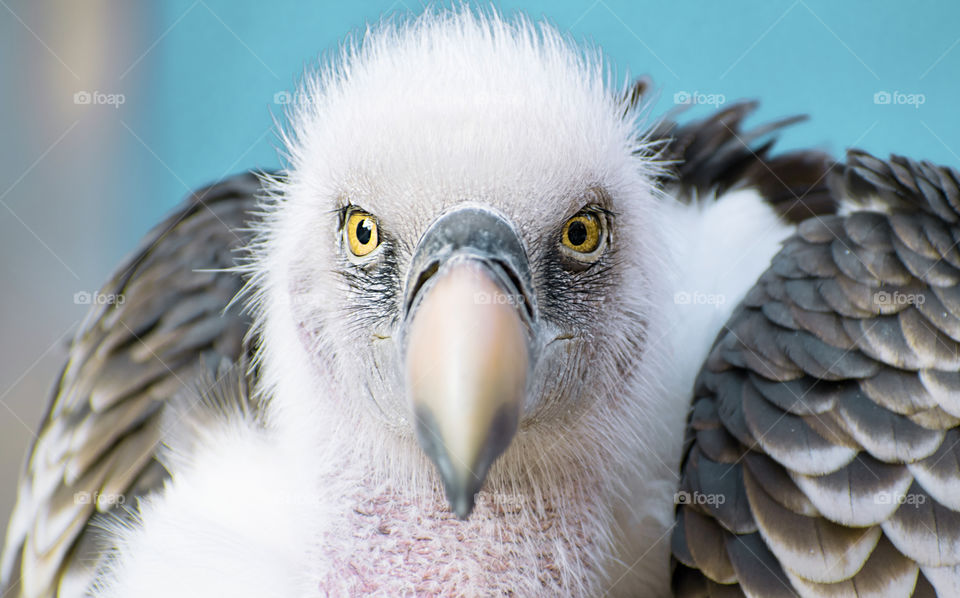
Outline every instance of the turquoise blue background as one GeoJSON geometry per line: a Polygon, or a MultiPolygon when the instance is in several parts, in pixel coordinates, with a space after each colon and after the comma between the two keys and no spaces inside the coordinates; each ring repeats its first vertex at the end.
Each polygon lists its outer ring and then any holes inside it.
{"type": "MultiPolygon", "coordinates": [[[[580,1],[503,1],[494,4],[507,14],[519,10],[548,19],[578,38],[601,45],[620,73],[651,74],[660,97],[652,112],[655,116],[672,107],[675,92],[723,94],[728,102],[745,97],[762,101],[754,123],[799,113],[809,114],[812,119],[783,133],[781,148],[818,147],[838,156],[851,145],[885,156],[896,152],[960,167],[960,47],[960,2],[840,2],[834,1],[712,2],[631,2],[624,0],[580,1]],[[923,105],[877,105],[873,98],[878,91],[924,94],[923,105]]],[[[227,0],[178,0],[163,3],[154,27],[160,32],[172,27],[155,49],[155,107],[146,112],[148,142],[183,182],[192,187],[240,168],[277,166],[269,113],[282,114],[272,98],[277,91],[292,88],[305,66],[315,63],[320,52],[333,48],[344,35],[389,12],[419,11],[422,5],[411,2],[242,2],[227,0]]],[[[164,201],[182,191],[181,181],[160,172],[164,201]]],[[[683,118],[705,114],[709,108],[697,107],[683,118]]]]}

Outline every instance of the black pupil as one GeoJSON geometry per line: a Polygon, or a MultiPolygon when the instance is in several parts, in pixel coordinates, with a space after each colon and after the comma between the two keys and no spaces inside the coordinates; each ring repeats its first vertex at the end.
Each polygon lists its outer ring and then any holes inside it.
{"type": "Polygon", "coordinates": [[[572,245],[579,246],[585,243],[587,239],[587,230],[583,222],[578,220],[570,224],[568,228],[568,239],[572,245]]]}
{"type": "Polygon", "coordinates": [[[356,238],[361,245],[365,245],[369,243],[371,239],[371,230],[372,228],[369,223],[368,219],[363,219],[357,224],[356,231],[356,238]]]}

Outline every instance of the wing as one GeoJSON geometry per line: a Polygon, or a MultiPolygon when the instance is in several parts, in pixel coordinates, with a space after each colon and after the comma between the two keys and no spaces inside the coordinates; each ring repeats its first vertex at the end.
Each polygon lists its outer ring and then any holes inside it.
{"type": "Polygon", "coordinates": [[[152,230],[101,291],[71,347],[68,358],[21,479],[17,503],[8,530],[0,574],[3,596],[81,596],[94,572],[101,551],[91,519],[98,514],[114,512],[162,484],[166,474],[156,459],[162,411],[172,397],[221,369],[225,362],[243,361],[248,353],[243,340],[250,324],[238,306],[226,307],[244,284],[239,274],[217,271],[235,265],[238,249],[246,244],[250,235],[246,228],[261,181],[249,172],[196,192],[164,222],[152,230]]]}
{"type": "Polygon", "coordinates": [[[719,335],[696,383],[672,542],[676,596],[960,596],[960,286],[960,175],[956,170],[897,157],[885,162],[860,152],[850,152],[845,166],[835,168],[827,178],[832,196],[851,206],[837,214],[809,218],[798,227],[719,335]]]}
{"type": "MultiPolygon", "coordinates": [[[[826,153],[807,150],[787,153],[776,156],[770,156],[775,140],[772,136],[783,128],[804,120],[804,116],[793,117],[747,129],[743,123],[757,107],[757,102],[736,102],[705,119],[680,125],[672,120],[664,120],[647,135],[647,141],[655,147],[660,146],[657,157],[669,166],[659,184],[674,198],[686,202],[720,196],[734,188],[754,188],[786,221],[799,222],[812,216],[836,212],[836,202],[826,185],[826,178],[834,163],[826,153]]],[[[633,89],[644,83],[642,79],[633,89]]],[[[641,89],[633,94],[643,94],[641,89]]]]}

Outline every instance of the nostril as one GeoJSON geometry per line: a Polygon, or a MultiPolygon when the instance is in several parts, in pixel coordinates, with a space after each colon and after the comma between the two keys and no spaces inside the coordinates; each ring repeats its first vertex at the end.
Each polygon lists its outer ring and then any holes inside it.
{"type": "Polygon", "coordinates": [[[438,260],[433,260],[427,267],[422,270],[410,292],[407,299],[404,311],[404,316],[408,315],[413,304],[421,289],[428,280],[438,272],[440,263],[438,260]]]}
{"type": "Polygon", "coordinates": [[[519,276],[514,269],[508,262],[498,259],[492,260],[499,268],[509,282],[511,287],[509,290],[514,296],[512,299],[521,303],[530,322],[535,321],[534,307],[528,293],[532,290],[524,288],[519,276]]]}

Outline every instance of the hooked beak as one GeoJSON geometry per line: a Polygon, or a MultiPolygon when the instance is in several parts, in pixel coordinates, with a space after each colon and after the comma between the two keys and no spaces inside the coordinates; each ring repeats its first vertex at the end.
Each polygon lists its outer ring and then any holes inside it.
{"type": "Polygon", "coordinates": [[[417,438],[442,478],[450,506],[458,517],[465,520],[473,509],[475,499],[493,462],[507,449],[516,432],[532,360],[530,351],[535,308],[530,302],[530,276],[524,250],[513,228],[501,217],[489,211],[472,207],[459,209],[441,217],[428,229],[415,252],[408,289],[405,348],[408,392],[415,417],[417,438]]]}

